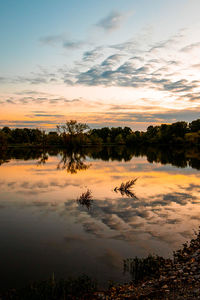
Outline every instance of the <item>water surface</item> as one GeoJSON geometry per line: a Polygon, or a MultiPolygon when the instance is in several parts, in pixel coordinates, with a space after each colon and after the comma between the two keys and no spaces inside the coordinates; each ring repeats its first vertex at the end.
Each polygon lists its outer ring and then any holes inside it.
{"type": "Polygon", "coordinates": [[[198,230],[200,215],[200,183],[199,161],[197,157],[190,159],[182,153],[168,153],[155,151],[149,152],[147,156],[139,151],[129,151],[123,148],[116,149],[85,150],[81,152],[65,151],[53,151],[45,152],[27,149],[10,150],[1,154],[0,163],[0,280],[1,288],[20,286],[31,280],[47,279],[54,271],[57,277],[77,276],[83,273],[96,278],[103,287],[108,280],[123,282],[130,279],[129,274],[123,274],[123,259],[137,256],[142,257],[152,253],[167,257],[172,255],[172,251],[191,238],[194,234],[194,230],[198,230]],[[138,177],[133,189],[136,197],[132,198],[115,192],[114,188],[124,182],[138,177]],[[82,206],[77,202],[77,198],[88,189],[92,191],[93,203],[90,208],[82,206]]]}

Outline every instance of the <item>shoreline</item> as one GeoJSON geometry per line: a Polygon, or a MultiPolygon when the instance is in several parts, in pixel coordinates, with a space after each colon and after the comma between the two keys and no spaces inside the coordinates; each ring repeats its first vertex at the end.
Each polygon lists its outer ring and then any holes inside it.
{"type": "Polygon", "coordinates": [[[96,281],[85,275],[83,275],[76,279],[56,280],[53,274],[51,279],[41,282],[32,283],[22,289],[11,289],[6,292],[0,294],[0,300],[20,300],[24,299],[41,300],[46,299],[50,300],[81,299],[100,299],[104,300],[119,299],[150,299],[154,300],[159,299],[200,299],[200,231],[196,234],[196,238],[191,239],[190,242],[183,244],[183,247],[178,250],[173,252],[173,259],[156,256],[151,256],[141,259],[135,258],[130,261],[129,271],[133,274],[134,280],[125,284],[113,284],[106,290],[99,290],[96,281]]]}
{"type": "Polygon", "coordinates": [[[184,243],[182,248],[173,252],[173,259],[166,259],[159,257],[153,257],[158,260],[157,269],[153,270],[154,272],[148,274],[141,280],[136,283],[132,282],[127,284],[114,286],[106,292],[101,294],[100,298],[96,299],[150,299],[154,300],[161,299],[200,299],[200,231],[196,234],[196,238],[191,239],[189,243],[184,243]]]}

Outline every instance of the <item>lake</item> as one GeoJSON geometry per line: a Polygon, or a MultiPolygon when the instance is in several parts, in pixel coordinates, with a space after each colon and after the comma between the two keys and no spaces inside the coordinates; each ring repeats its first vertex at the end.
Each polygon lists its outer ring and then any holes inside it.
{"type": "Polygon", "coordinates": [[[107,286],[108,280],[123,282],[130,280],[130,274],[123,272],[123,260],[134,256],[143,257],[149,254],[157,254],[166,257],[172,256],[172,252],[194,236],[194,231],[198,230],[200,215],[200,161],[195,155],[191,155],[180,150],[176,151],[168,149],[161,150],[153,149],[148,150],[111,147],[112,148],[72,150],[51,150],[47,151],[19,148],[1,152],[0,159],[0,277],[1,288],[16,287],[21,286],[30,281],[46,279],[54,272],[57,278],[76,276],[84,273],[98,280],[101,287],[107,286]],[[132,197],[113,190],[122,183],[137,178],[132,190],[132,197]],[[76,200],[89,189],[93,200],[90,206],[82,205],[76,200]]]}

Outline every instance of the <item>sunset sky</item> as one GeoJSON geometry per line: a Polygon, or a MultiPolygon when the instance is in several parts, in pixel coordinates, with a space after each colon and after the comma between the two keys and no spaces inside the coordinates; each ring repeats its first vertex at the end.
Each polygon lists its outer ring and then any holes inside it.
{"type": "Polygon", "coordinates": [[[100,0],[36,0],[32,1],[22,0],[0,0],[0,108],[0,127],[6,126],[13,127],[35,127],[47,130],[55,129],[56,125],[72,119],[87,123],[93,128],[105,126],[129,126],[134,130],[144,130],[147,126],[184,120],[191,121],[200,117],[200,0],[100,0]]]}

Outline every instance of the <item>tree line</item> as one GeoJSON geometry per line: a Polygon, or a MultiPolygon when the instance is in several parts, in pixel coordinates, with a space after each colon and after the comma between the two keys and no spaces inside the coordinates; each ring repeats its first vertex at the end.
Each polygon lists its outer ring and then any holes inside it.
{"type": "Polygon", "coordinates": [[[57,126],[57,130],[48,132],[39,129],[19,128],[12,129],[8,127],[3,127],[0,131],[0,146],[15,145],[50,146],[62,146],[103,145],[139,145],[143,144],[154,145],[200,145],[200,118],[189,123],[184,121],[177,122],[170,124],[162,124],[159,126],[149,126],[146,131],[134,131],[128,127],[105,127],[98,129],[90,129],[88,125],[84,123],[79,123],[74,120],[67,121],[65,124],[57,126]]]}

